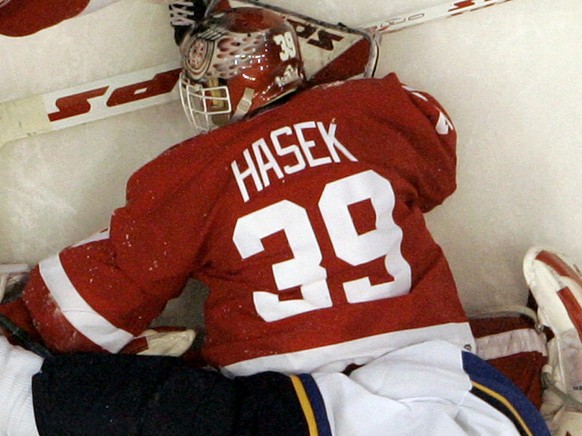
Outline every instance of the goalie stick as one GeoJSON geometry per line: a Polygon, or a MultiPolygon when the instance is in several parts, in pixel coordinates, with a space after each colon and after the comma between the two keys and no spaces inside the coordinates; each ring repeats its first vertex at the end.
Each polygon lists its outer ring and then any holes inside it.
{"type": "Polygon", "coordinates": [[[495,5],[504,3],[511,0],[468,0],[466,1],[454,1],[403,14],[389,19],[370,23],[361,27],[373,32],[384,33],[392,33],[410,27],[439,19],[453,17],[468,12],[474,11],[495,5]]]}
{"type": "Polygon", "coordinates": [[[178,60],[142,70],[135,71],[92,82],[22,99],[0,103],[0,147],[10,141],[66,128],[172,101],[178,99],[176,85],[181,68],[178,60]]]}
{"type": "MultiPolygon", "coordinates": [[[[47,93],[0,103],[0,149],[8,142],[82,124],[149,107],[174,101],[179,98],[176,85],[180,70],[179,60],[176,61],[91,82],[47,93]]],[[[368,31],[383,34],[390,33],[438,19],[451,17],[506,2],[510,0],[465,0],[450,2],[407,13],[385,20],[369,23],[361,27],[368,31]]],[[[268,6],[256,1],[246,0],[249,5],[268,6]]]]}

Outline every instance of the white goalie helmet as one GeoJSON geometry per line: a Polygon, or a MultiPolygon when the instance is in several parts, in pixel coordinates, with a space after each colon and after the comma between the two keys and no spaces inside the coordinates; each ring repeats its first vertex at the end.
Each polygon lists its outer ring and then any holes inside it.
{"type": "Polygon", "coordinates": [[[277,99],[298,89],[304,82],[304,72],[297,37],[293,27],[278,14],[262,8],[246,7],[229,9],[208,16],[185,36],[180,47],[184,67],[180,77],[180,94],[186,115],[197,133],[205,133],[215,128],[244,118],[277,99]]]}

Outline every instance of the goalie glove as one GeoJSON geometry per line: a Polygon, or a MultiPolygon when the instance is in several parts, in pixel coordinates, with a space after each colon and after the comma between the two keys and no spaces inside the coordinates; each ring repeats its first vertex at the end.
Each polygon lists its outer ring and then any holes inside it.
{"type": "Polygon", "coordinates": [[[180,357],[189,350],[193,343],[197,333],[191,329],[172,327],[158,327],[146,330],[138,337],[133,340],[121,350],[121,353],[126,354],[148,355],[169,356],[180,357]]]}

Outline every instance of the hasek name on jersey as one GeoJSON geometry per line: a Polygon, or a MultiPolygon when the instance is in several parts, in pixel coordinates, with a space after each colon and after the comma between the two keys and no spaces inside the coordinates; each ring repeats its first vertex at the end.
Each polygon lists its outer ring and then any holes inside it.
{"type": "Polygon", "coordinates": [[[243,199],[246,203],[250,198],[249,192],[253,187],[257,193],[270,186],[272,176],[282,180],[285,176],[300,172],[308,168],[340,162],[344,159],[355,162],[356,158],[336,137],[337,124],[333,121],[326,125],[320,121],[307,121],[275,129],[268,135],[254,142],[243,151],[240,162],[236,160],[231,163],[231,168],[243,199]]]}

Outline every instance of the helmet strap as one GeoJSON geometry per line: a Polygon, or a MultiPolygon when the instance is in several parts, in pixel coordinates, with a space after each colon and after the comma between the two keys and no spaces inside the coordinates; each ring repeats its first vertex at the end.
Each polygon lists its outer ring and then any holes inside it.
{"type": "Polygon", "coordinates": [[[252,88],[246,88],[245,89],[241,98],[231,119],[232,121],[236,121],[241,119],[249,112],[252,105],[253,99],[255,92],[252,88]]]}

